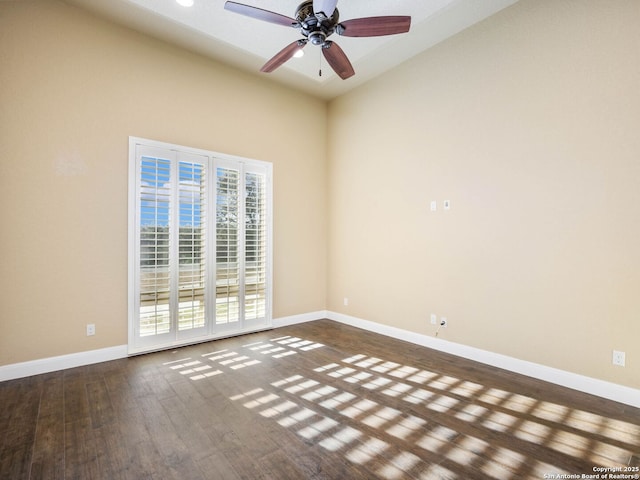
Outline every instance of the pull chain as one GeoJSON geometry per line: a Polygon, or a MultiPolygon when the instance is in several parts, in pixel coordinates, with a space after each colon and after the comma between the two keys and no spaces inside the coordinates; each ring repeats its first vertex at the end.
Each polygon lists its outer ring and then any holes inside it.
{"type": "MultiPolygon", "coordinates": [[[[319,77],[323,76],[322,75],[322,52],[320,52],[319,60],[319,77]]],[[[321,45],[320,51],[323,47],[321,45]]]]}

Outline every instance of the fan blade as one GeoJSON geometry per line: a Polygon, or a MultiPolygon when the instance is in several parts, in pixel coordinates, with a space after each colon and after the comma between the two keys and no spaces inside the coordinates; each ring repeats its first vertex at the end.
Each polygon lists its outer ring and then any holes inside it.
{"type": "Polygon", "coordinates": [[[331,18],[336,8],[337,0],[313,0],[313,10],[315,14],[323,13],[327,18],[331,18]]]}
{"type": "Polygon", "coordinates": [[[379,17],[370,17],[353,19],[340,23],[336,28],[336,32],[340,35],[350,37],[365,37],[382,36],[409,32],[411,21],[411,16],[381,16],[379,17]]]}
{"type": "Polygon", "coordinates": [[[234,2],[227,1],[223,7],[227,10],[256,19],[280,25],[289,27],[297,25],[298,23],[295,19],[273,12],[255,7],[234,2]]]}
{"type": "Polygon", "coordinates": [[[307,43],[307,39],[300,39],[290,44],[283,49],[279,52],[273,57],[262,67],[260,71],[265,73],[269,73],[273,71],[292,58],[296,51],[301,50],[307,43]]]}
{"type": "Polygon", "coordinates": [[[326,60],[335,72],[344,80],[354,75],[355,72],[349,60],[343,50],[335,43],[331,41],[326,41],[322,46],[322,51],[326,60]]]}

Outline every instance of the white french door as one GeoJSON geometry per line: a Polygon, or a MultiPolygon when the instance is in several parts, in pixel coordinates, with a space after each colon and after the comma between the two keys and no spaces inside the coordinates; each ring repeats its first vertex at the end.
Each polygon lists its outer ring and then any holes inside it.
{"type": "Polygon", "coordinates": [[[220,332],[237,330],[240,323],[246,329],[257,329],[263,324],[268,303],[268,275],[267,178],[266,170],[257,165],[235,165],[233,161],[217,160],[216,165],[216,202],[215,217],[216,239],[216,275],[215,296],[216,312],[215,316],[216,328],[220,332]]]}
{"type": "Polygon", "coordinates": [[[130,138],[130,162],[129,309],[129,353],[138,353],[267,328],[271,325],[271,165],[264,162],[222,156],[218,154],[135,138],[130,138]]]}

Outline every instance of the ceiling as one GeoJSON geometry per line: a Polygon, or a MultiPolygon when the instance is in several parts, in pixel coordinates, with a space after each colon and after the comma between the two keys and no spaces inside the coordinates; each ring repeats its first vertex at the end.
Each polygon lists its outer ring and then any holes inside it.
{"type": "MultiPolygon", "coordinates": [[[[266,76],[275,81],[325,99],[330,99],[342,94],[506,7],[519,0],[338,0],[338,8],[341,21],[361,17],[391,15],[408,15],[412,17],[410,33],[374,38],[352,38],[335,35],[330,38],[340,45],[353,64],[357,75],[342,81],[325,62],[318,47],[307,45],[304,57],[292,59],[273,73],[259,73],[260,67],[284,47],[302,36],[297,30],[253,19],[224,9],[225,0],[195,0],[192,7],[182,7],[173,0],[65,0],[118,23],[257,75],[266,76]]],[[[236,0],[242,3],[295,18],[296,8],[303,0],[236,0]]]]}

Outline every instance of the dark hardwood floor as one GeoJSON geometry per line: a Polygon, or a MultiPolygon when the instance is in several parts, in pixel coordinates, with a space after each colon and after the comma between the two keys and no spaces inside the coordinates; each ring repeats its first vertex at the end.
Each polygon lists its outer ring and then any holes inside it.
{"type": "Polygon", "coordinates": [[[0,479],[293,479],[498,479],[595,478],[597,467],[628,469],[624,478],[640,478],[640,410],[332,322],[324,320],[260,333],[0,383],[0,479]]]}

